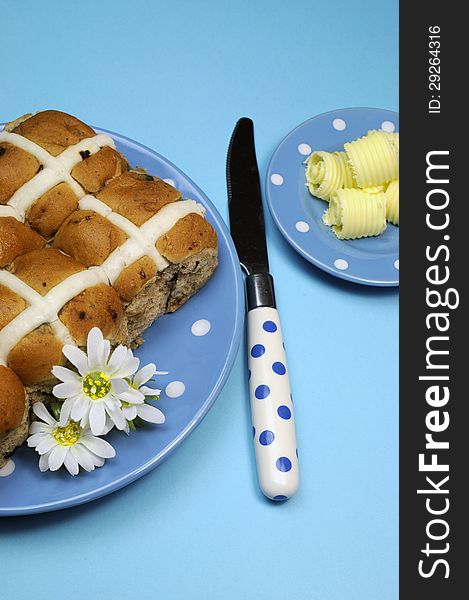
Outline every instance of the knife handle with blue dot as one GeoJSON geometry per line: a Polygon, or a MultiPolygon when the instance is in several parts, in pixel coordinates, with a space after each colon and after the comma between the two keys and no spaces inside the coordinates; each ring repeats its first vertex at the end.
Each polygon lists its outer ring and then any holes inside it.
{"type": "Polygon", "coordinates": [[[297,491],[299,484],[298,458],[292,401],[286,357],[278,311],[271,306],[261,306],[247,311],[247,329],[250,397],[253,433],[259,484],[264,495],[273,500],[280,501],[288,499],[297,491]]]}

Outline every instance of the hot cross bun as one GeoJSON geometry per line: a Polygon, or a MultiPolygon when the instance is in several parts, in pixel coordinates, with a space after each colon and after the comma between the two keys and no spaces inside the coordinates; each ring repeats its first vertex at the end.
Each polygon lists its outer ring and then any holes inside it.
{"type": "Polygon", "coordinates": [[[65,362],[62,350],[64,343],[85,346],[87,333],[97,325],[112,344],[136,345],[146,328],[162,314],[174,311],[207,282],[217,266],[217,236],[201,205],[189,199],[182,199],[179,191],[161,179],[138,169],[132,169],[109,135],[99,133],[73,116],[49,109],[34,115],[26,115],[8,124],[0,134],[0,467],[27,435],[29,406],[33,401],[48,401],[54,382],[51,367],[65,362]]]}

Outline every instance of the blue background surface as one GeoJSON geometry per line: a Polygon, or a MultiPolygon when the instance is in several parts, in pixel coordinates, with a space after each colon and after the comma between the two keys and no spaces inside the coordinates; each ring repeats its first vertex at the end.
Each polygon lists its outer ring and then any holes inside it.
{"type": "MultiPolygon", "coordinates": [[[[248,408],[244,352],[240,353],[225,389],[202,424],[164,464],[143,479],[105,499],[67,511],[0,521],[0,574],[2,598],[42,600],[65,594],[68,600],[83,598],[246,599],[267,600],[388,600],[397,598],[397,372],[398,298],[396,290],[367,288],[331,278],[296,255],[266,215],[270,256],[286,341],[296,412],[302,484],[299,494],[286,504],[270,504],[256,487],[248,408]]],[[[347,106],[373,106],[397,110],[397,2],[388,0],[321,1],[131,1],[32,2],[7,0],[1,2],[3,59],[0,68],[2,85],[0,121],[31,111],[53,107],[75,114],[84,120],[121,133],[152,147],[175,163],[204,190],[226,218],[225,159],[227,143],[236,119],[246,114],[255,120],[258,158],[262,178],[273,151],[287,132],[314,114],[347,106]]]]}

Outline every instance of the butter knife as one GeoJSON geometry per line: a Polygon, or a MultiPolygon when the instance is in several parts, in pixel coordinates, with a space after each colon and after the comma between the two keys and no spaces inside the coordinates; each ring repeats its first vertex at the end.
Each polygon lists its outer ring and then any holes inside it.
{"type": "Polygon", "coordinates": [[[259,484],[264,495],[273,500],[280,501],[288,499],[297,491],[299,484],[299,471],[293,408],[285,350],[279,316],[276,308],[273,279],[269,272],[269,267],[260,182],[255,150],[253,121],[248,118],[241,118],[236,124],[229,146],[227,160],[227,184],[231,233],[236,247],[242,269],[246,272],[247,332],[250,402],[256,460],[259,484]]]}

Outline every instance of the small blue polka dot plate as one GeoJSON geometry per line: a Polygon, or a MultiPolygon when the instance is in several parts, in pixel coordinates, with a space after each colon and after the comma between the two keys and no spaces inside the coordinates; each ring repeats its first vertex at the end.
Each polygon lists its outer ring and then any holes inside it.
{"type": "Polygon", "coordinates": [[[365,135],[370,129],[382,129],[386,131],[399,131],[399,114],[393,111],[371,108],[348,108],[322,114],[303,123],[286,136],[273,155],[268,168],[266,184],[267,201],[274,220],[280,231],[293,248],[310,262],[327,272],[340,278],[366,285],[381,286],[399,286],[399,228],[389,223],[384,233],[379,236],[352,240],[339,240],[332,231],[321,219],[328,204],[311,195],[305,184],[305,159],[314,150],[338,151],[343,149],[344,143],[365,135]]]}
{"type": "Polygon", "coordinates": [[[130,139],[107,131],[114,139],[118,149],[125,154],[131,165],[138,165],[174,184],[186,198],[192,198],[206,207],[208,219],[216,229],[219,242],[219,267],[207,285],[174,314],[164,316],[144,333],[145,343],[136,352],[142,363],[155,362],[159,370],[168,371],[168,375],[158,376],[155,386],[163,390],[158,406],[166,415],[166,424],[157,426],[149,425],[128,436],[119,432],[111,432],[108,438],[116,450],[116,457],[91,473],[83,473],[76,477],[69,476],[66,471],[40,473],[38,466],[38,455],[31,449],[22,446],[14,455],[11,463],[0,478],[0,516],[24,515],[67,508],[93,500],[117,490],[139,478],[161,463],[194,429],[204,417],[220,392],[232,367],[243,331],[244,313],[244,291],[239,262],[228,231],[220,215],[205,195],[185,174],[163,157],[130,139]]]}

